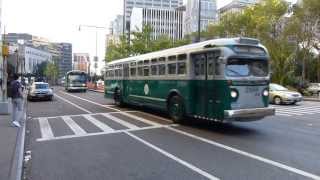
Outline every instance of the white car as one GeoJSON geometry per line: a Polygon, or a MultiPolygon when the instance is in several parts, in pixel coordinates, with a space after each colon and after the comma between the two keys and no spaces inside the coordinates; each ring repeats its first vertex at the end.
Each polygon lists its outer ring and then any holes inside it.
{"type": "Polygon", "coordinates": [[[307,91],[314,95],[316,94],[316,95],[320,96],[320,83],[311,83],[307,89],[307,91]]]}
{"type": "Polygon", "coordinates": [[[51,100],[50,101],[53,99],[53,91],[50,87],[49,89],[49,84],[44,82],[34,82],[30,87],[28,91],[28,97],[27,95],[28,100],[41,99],[51,100]]]}

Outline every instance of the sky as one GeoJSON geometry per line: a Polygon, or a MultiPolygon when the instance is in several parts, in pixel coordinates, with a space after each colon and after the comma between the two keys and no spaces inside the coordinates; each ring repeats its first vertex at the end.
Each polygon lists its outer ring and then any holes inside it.
{"type": "MultiPolygon", "coordinates": [[[[73,44],[73,53],[89,53],[91,57],[95,55],[95,40],[96,30],[92,28],[82,28],[79,32],[79,25],[92,25],[105,27],[107,28],[98,30],[98,57],[101,60],[104,58],[105,50],[105,36],[108,32],[108,28],[111,21],[115,19],[116,15],[123,13],[123,0],[2,0],[2,34],[5,26],[6,33],[29,33],[36,36],[47,38],[53,42],[68,42],[73,44]]],[[[232,0],[217,0],[218,8],[230,2],[232,0]]],[[[102,67],[103,63],[100,60],[100,66],[102,67]]]]}

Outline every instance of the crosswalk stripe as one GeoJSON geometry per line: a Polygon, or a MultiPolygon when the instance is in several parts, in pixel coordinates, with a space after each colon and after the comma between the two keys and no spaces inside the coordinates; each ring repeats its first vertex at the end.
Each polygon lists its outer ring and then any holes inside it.
{"type": "Polygon", "coordinates": [[[53,133],[47,118],[39,118],[38,120],[40,125],[41,137],[44,138],[49,139],[54,137],[53,133]]]}
{"type": "Polygon", "coordinates": [[[65,116],[62,117],[62,118],[64,121],[70,128],[74,133],[75,135],[79,135],[86,134],[86,131],[81,128],[76,122],[69,117],[65,116]]]}
{"type": "Polygon", "coordinates": [[[109,114],[102,114],[103,116],[122,125],[130,129],[138,129],[139,127],[137,126],[122,120],[116,117],[109,114]]]}
{"type": "Polygon", "coordinates": [[[289,107],[284,107],[274,106],[270,106],[277,109],[286,110],[302,109],[311,109],[309,108],[315,109],[319,109],[320,107],[320,106],[295,106],[291,107],[293,106],[289,107]]]}
{"type": "Polygon", "coordinates": [[[107,125],[98,120],[93,117],[89,115],[83,115],[83,117],[99,128],[103,131],[106,132],[111,132],[115,130],[113,129],[107,125]]]}
{"type": "Polygon", "coordinates": [[[121,112],[119,113],[129,117],[142,122],[153,126],[157,126],[161,125],[161,124],[147,120],[143,118],[136,116],[125,112],[121,112]]]}
{"type": "Polygon", "coordinates": [[[305,110],[300,110],[288,111],[290,110],[282,111],[278,111],[280,112],[295,113],[305,113],[303,114],[308,113],[320,113],[320,109],[307,109],[305,110]]]}

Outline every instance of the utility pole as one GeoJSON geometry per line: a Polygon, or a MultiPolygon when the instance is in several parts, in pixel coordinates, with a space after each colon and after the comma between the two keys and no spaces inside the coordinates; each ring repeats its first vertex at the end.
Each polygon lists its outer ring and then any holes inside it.
{"type": "Polygon", "coordinates": [[[2,69],[2,78],[0,84],[1,89],[0,90],[2,95],[0,103],[0,114],[8,114],[9,112],[9,108],[7,98],[7,82],[8,78],[7,71],[7,58],[9,54],[9,50],[8,46],[6,42],[5,33],[6,35],[5,27],[4,29],[4,36],[1,46],[2,44],[2,53],[3,61],[1,69],[2,69]]]}
{"type": "Polygon", "coordinates": [[[201,0],[197,0],[199,1],[198,4],[198,33],[197,42],[200,42],[201,40],[201,0]]]}
{"type": "MultiPolygon", "coordinates": [[[[97,26],[93,25],[79,25],[79,31],[81,31],[81,27],[92,28],[94,28],[96,32],[94,33],[96,33],[95,36],[95,51],[94,62],[95,62],[94,66],[95,70],[95,74],[97,74],[98,62],[98,30],[101,29],[106,29],[106,27],[97,26]]],[[[89,69],[91,65],[91,64],[89,61],[89,69]]],[[[89,71],[90,73],[90,68],[89,71]]]]}

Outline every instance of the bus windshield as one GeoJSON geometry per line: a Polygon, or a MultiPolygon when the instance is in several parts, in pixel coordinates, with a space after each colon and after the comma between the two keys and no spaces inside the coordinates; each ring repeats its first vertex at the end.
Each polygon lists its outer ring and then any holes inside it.
{"type": "Polygon", "coordinates": [[[70,82],[77,83],[85,83],[86,81],[86,75],[82,74],[70,74],[72,75],[68,75],[70,76],[68,77],[70,82]]]}
{"type": "Polygon", "coordinates": [[[226,68],[226,75],[232,77],[241,77],[252,76],[263,77],[268,75],[268,61],[266,60],[262,60],[242,59],[229,59],[226,68]]]}

